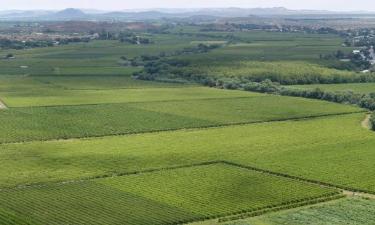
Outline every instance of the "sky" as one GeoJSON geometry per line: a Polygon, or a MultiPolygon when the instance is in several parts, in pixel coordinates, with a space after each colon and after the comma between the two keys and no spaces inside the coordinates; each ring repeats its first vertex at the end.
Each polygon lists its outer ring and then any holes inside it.
{"type": "Polygon", "coordinates": [[[0,11],[14,9],[30,10],[37,9],[53,9],[76,8],[92,9],[113,10],[138,9],[153,8],[198,8],[213,7],[217,8],[224,7],[241,7],[245,8],[264,7],[284,7],[292,9],[316,9],[323,10],[346,11],[356,11],[360,10],[375,11],[375,7],[374,0],[131,0],[50,0],[0,0],[0,11]]]}

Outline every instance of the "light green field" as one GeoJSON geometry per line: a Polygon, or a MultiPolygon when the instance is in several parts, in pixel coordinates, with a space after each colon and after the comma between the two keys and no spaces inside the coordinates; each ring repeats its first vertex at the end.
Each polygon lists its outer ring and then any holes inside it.
{"type": "Polygon", "coordinates": [[[212,88],[198,87],[189,87],[185,88],[158,88],[136,89],[125,89],[103,90],[67,90],[51,89],[40,91],[30,91],[26,90],[21,92],[0,92],[3,102],[10,107],[46,106],[73,105],[86,105],[93,104],[116,103],[143,102],[161,101],[184,100],[204,99],[225,98],[245,97],[258,96],[262,96],[261,94],[238,91],[225,91],[212,88]]]}
{"type": "Polygon", "coordinates": [[[187,27],[186,32],[171,29],[171,34],[148,34],[155,44],[143,45],[132,45],[114,41],[95,41],[48,48],[21,50],[0,50],[0,55],[13,52],[15,59],[0,59],[0,99],[9,109],[0,109],[0,225],[57,225],[176,224],[225,216],[320,198],[338,194],[336,190],[282,177],[273,176],[247,169],[247,166],[326,183],[345,188],[375,193],[375,178],[371,172],[375,170],[375,134],[361,125],[366,113],[357,107],[300,98],[286,97],[240,91],[221,90],[190,84],[162,83],[132,79],[132,74],[143,68],[126,66],[127,60],[144,55],[158,55],[162,53],[173,53],[200,44],[232,43],[206,53],[183,54],[178,57],[191,63],[189,68],[176,68],[186,72],[193,71],[190,75],[216,76],[227,78],[253,76],[245,80],[270,78],[288,83],[317,83],[322,79],[345,78],[359,75],[328,68],[337,61],[319,59],[319,54],[329,54],[339,49],[350,52],[351,48],[341,47],[342,39],[334,35],[258,32],[201,32],[197,27],[187,27]]]}
{"type": "Polygon", "coordinates": [[[305,89],[312,89],[319,88],[323,90],[330,91],[351,91],[357,93],[361,93],[366,94],[371,93],[375,93],[375,83],[350,83],[346,84],[330,84],[310,85],[299,85],[287,86],[289,87],[305,89]]]}
{"type": "MultiPolygon", "coordinates": [[[[127,134],[146,132],[217,126],[242,123],[262,122],[278,120],[292,119],[363,111],[358,108],[350,106],[297,98],[273,96],[246,97],[232,98],[222,95],[222,99],[191,100],[133,103],[86,105],[69,106],[12,108],[0,111],[0,143],[41,140],[61,139],[100,136],[127,134]]],[[[231,96],[231,92],[222,92],[221,94],[227,93],[231,96]]],[[[212,97],[211,93],[205,97],[212,97]]],[[[141,91],[147,92],[147,88],[141,91]]],[[[206,95],[200,95],[203,99],[206,95]]]]}
{"type": "Polygon", "coordinates": [[[100,175],[125,172],[150,168],[154,168],[217,160],[226,160],[270,170],[347,187],[375,192],[375,180],[369,171],[375,170],[373,162],[375,158],[373,148],[375,141],[375,136],[372,132],[361,127],[360,123],[365,118],[364,114],[360,113],[351,115],[326,117],[326,118],[268,123],[198,130],[165,132],[148,134],[79,140],[36,142],[20,144],[1,144],[0,159],[0,185],[4,187],[30,183],[60,181],[98,176],[100,175]]]}
{"type": "Polygon", "coordinates": [[[310,100],[301,98],[285,97],[270,95],[246,98],[229,98],[205,100],[181,101],[156,102],[140,103],[132,104],[132,106],[140,109],[194,118],[201,120],[213,121],[221,123],[241,123],[279,120],[317,116],[356,112],[362,111],[362,109],[346,105],[335,104],[319,101],[310,100]]]}
{"type": "Polygon", "coordinates": [[[265,208],[276,205],[281,205],[316,198],[338,194],[336,190],[300,182],[284,178],[280,178],[241,168],[222,164],[209,165],[161,171],[112,178],[98,179],[83,182],[51,185],[39,187],[32,187],[15,190],[6,190],[0,191],[0,219],[3,215],[7,220],[0,220],[0,224],[8,225],[21,223],[26,220],[31,224],[112,224],[136,224],[140,225],[149,224],[173,224],[198,220],[265,208]],[[9,223],[9,214],[17,218],[15,223],[9,223]]]}
{"type": "Polygon", "coordinates": [[[309,225],[334,225],[351,224],[372,225],[375,211],[375,200],[367,200],[359,198],[349,198],[340,200],[330,203],[303,209],[297,209],[289,211],[271,214],[247,220],[230,223],[225,225],[302,225],[300,224],[309,225]]]}

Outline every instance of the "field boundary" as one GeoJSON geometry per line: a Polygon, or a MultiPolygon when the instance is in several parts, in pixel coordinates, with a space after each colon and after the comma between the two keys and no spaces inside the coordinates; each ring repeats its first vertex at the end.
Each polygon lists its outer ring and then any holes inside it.
{"type": "Polygon", "coordinates": [[[10,144],[20,144],[38,142],[51,142],[56,141],[79,140],[87,140],[103,138],[112,137],[129,136],[143,134],[148,134],[169,132],[180,131],[194,131],[212,129],[229,127],[236,126],[240,126],[256,124],[271,123],[291,121],[300,121],[321,118],[350,115],[355,114],[365,113],[366,111],[361,110],[361,111],[350,112],[338,113],[326,114],[306,116],[285,118],[286,119],[275,119],[260,121],[262,120],[256,121],[242,122],[234,123],[230,123],[216,124],[204,126],[196,127],[188,127],[160,129],[154,130],[135,132],[121,132],[116,134],[100,135],[96,135],[77,137],[58,138],[46,139],[39,139],[23,141],[7,142],[0,142],[0,146],[10,144]]]}

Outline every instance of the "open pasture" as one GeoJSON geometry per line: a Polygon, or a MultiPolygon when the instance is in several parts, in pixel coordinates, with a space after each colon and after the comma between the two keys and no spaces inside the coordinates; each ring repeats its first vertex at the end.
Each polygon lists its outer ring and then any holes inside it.
{"type": "MultiPolygon", "coordinates": [[[[316,198],[322,198],[339,194],[336,190],[264,174],[246,169],[219,163],[213,164],[159,171],[79,182],[63,184],[52,184],[45,186],[0,191],[0,216],[11,214],[15,216],[19,222],[25,221],[29,224],[84,224],[122,224],[142,225],[147,224],[176,224],[257,210],[264,208],[310,200],[316,198]]],[[[6,223],[0,221],[0,224],[8,225],[17,223],[6,223]]]]}

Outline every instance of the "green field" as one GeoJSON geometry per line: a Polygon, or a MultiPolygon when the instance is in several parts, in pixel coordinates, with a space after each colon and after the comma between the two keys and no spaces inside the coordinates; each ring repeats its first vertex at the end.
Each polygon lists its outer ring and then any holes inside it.
{"type": "Polygon", "coordinates": [[[366,94],[371,93],[375,93],[375,83],[349,83],[347,84],[330,84],[310,85],[298,85],[288,86],[290,87],[304,89],[314,89],[319,88],[322,90],[339,92],[346,91],[351,91],[357,93],[361,93],[366,94]]]}
{"type": "Polygon", "coordinates": [[[375,142],[375,137],[372,132],[361,127],[360,123],[365,117],[363,113],[349,115],[335,116],[297,121],[278,122],[195,130],[166,132],[138,135],[62,141],[35,142],[20,144],[3,144],[0,154],[0,184],[4,187],[33,183],[71,180],[132,171],[216,160],[226,160],[242,164],[324,182],[349,188],[361,189],[371,192],[375,191],[374,180],[370,173],[374,168],[373,160],[375,156],[372,150],[375,142]]]}
{"type": "Polygon", "coordinates": [[[9,107],[50,106],[75,105],[87,105],[111,103],[149,102],[158,101],[190,100],[199,99],[233,98],[240,97],[261,96],[261,94],[238,91],[224,91],[212,88],[196,87],[180,88],[163,88],[131,89],[92,90],[71,90],[55,89],[51,88],[40,91],[27,90],[18,92],[0,92],[0,96],[2,96],[2,101],[9,107]]]}
{"type": "MultiPolygon", "coordinates": [[[[0,111],[0,143],[40,140],[61,139],[128,134],[181,129],[186,128],[212,127],[232,124],[262,122],[277,120],[293,119],[356,112],[362,111],[354,107],[297,98],[262,95],[236,98],[230,97],[233,92],[222,92],[222,98],[195,100],[178,100],[135,103],[107,104],[47,107],[32,107],[14,108],[0,111]]],[[[198,96],[204,98],[209,98],[211,94],[198,96]]],[[[174,97],[179,91],[172,92],[174,97]]],[[[204,93],[200,90],[199,94],[204,93]]]]}
{"type": "MultiPolygon", "coordinates": [[[[15,59],[0,59],[0,101],[5,105],[0,110],[0,225],[113,225],[176,224],[245,215],[252,213],[301,206],[342,197],[340,189],[360,191],[375,194],[375,178],[370,171],[375,171],[375,133],[361,126],[368,111],[354,106],[300,98],[205,87],[193,82],[208,78],[235,80],[240,82],[261,81],[267,78],[285,84],[317,83],[358,77],[363,74],[333,69],[338,60],[323,60],[319,54],[330,54],[340,49],[349,53],[353,48],[342,46],[343,39],[336,35],[255,31],[249,32],[203,32],[199,26],[170,25],[162,32],[141,33],[151,39],[153,43],[145,45],[128,44],[113,40],[70,44],[56,47],[21,50],[0,49],[0,56],[13,52],[15,59]],[[135,72],[146,70],[148,66],[129,66],[129,61],[143,55],[160,57],[159,66],[171,69],[168,60],[177,60],[174,70],[159,70],[154,81],[137,80],[135,72]],[[199,44],[222,44],[218,48],[200,52],[199,44]]],[[[353,219],[366,207],[372,210],[372,202],[358,199],[349,199],[309,208],[266,215],[255,220],[287,225],[289,221],[319,221],[307,216],[315,213],[321,215],[321,220],[346,223],[343,213],[351,203],[353,219]],[[328,219],[331,208],[335,214],[328,219]]],[[[336,88],[349,87],[359,93],[371,93],[372,84],[347,84],[328,87],[336,88]]],[[[365,212],[363,221],[369,220],[365,212]]]]}
{"type": "Polygon", "coordinates": [[[210,165],[200,166],[132,175],[66,184],[60,184],[37,187],[32,187],[16,190],[6,190],[0,191],[0,198],[5,202],[0,202],[0,219],[3,215],[6,219],[11,220],[8,215],[13,215],[16,221],[15,223],[0,220],[0,224],[8,225],[22,223],[26,221],[30,224],[135,224],[171,224],[198,220],[265,208],[275,205],[280,205],[338,194],[336,190],[303,183],[292,180],[270,176],[242,168],[238,168],[222,164],[212,164],[210,165]]]}
{"type": "Polygon", "coordinates": [[[227,224],[228,225],[298,225],[302,224],[307,225],[334,225],[351,224],[372,225],[375,211],[375,200],[367,200],[359,198],[349,198],[340,200],[330,203],[312,207],[271,214],[256,218],[227,224]]]}

